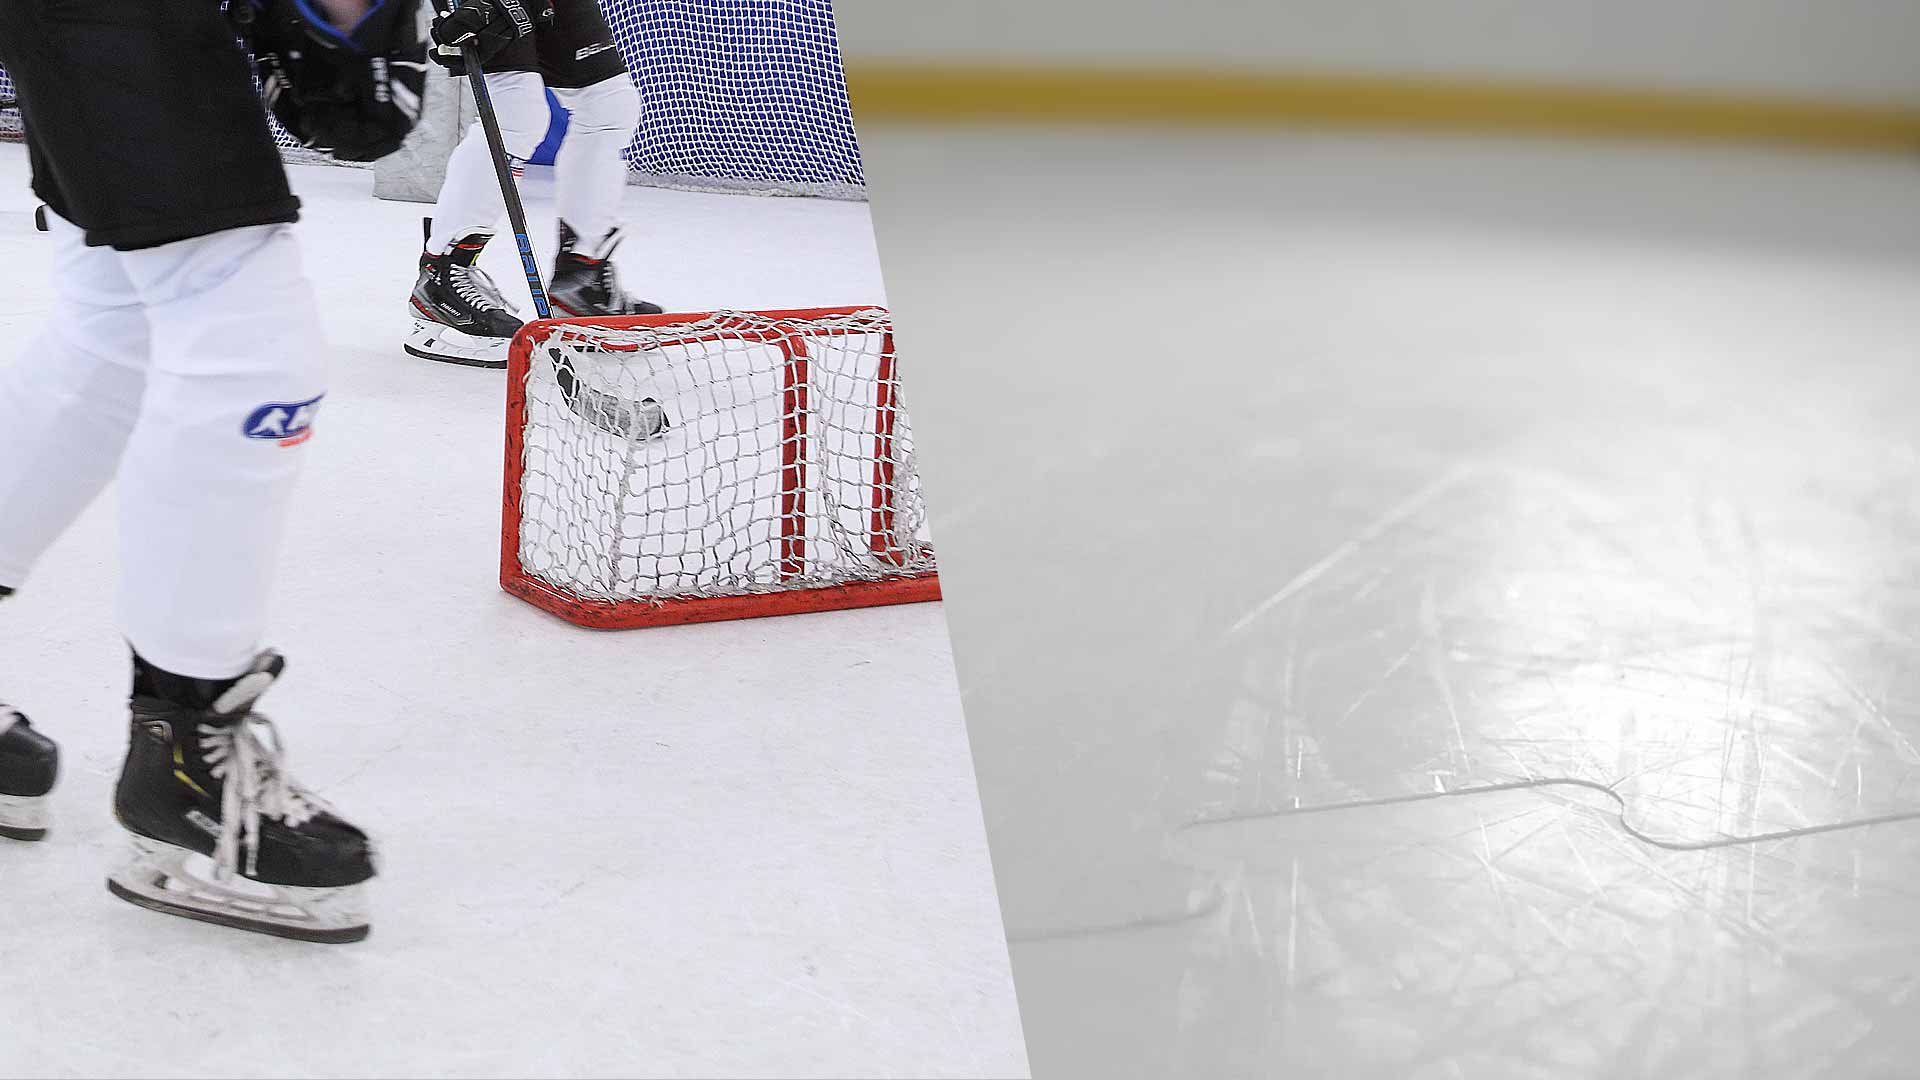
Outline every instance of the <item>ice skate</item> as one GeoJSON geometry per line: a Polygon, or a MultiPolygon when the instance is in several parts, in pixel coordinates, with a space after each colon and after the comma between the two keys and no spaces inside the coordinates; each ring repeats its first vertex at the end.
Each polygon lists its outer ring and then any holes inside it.
{"type": "Polygon", "coordinates": [[[54,785],[58,770],[58,750],[53,742],[33,729],[24,715],[0,702],[0,837],[25,841],[41,840],[48,830],[47,798],[54,785]]]}
{"type": "Polygon", "coordinates": [[[110,877],[109,890],[134,904],[174,915],[299,940],[336,943],[360,940],[370,933],[364,885],[374,874],[370,845],[363,833],[288,776],[276,728],[252,708],[285,666],[281,657],[268,651],[237,681],[206,681],[171,675],[136,660],[130,746],[116,792],[116,816],[133,837],[134,859],[110,877]]]}
{"type": "Polygon", "coordinates": [[[460,238],[445,255],[421,254],[420,275],[410,296],[409,307],[415,321],[404,346],[409,354],[441,362],[480,367],[505,367],[512,337],[522,325],[490,278],[475,265],[492,233],[481,231],[460,238]]]}
{"type": "Polygon", "coordinates": [[[620,287],[611,257],[623,238],[620,229],[613,229],[595,246],[593,255],[587,254],[581,239],[566,222],[559,222],[559,250],[548,291],[550,304],[557,316],[586,317],[638,314],[660,314],[664,310],[659,305],[630,297],[620,287]]]}

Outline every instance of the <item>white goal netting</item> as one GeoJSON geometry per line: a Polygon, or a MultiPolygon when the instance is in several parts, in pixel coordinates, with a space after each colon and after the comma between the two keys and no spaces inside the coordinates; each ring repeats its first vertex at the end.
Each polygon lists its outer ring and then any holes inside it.
{"type": "Polygon", "coordinates": [[[728,601],[721,617],[933,598],[889,592],[931,583],[935,567],[888,316],[882,309],[783,313],[737,313],[558,323],[521,342],[511,368],[503,584],[550,610],[601,626],[687,620],[661,614],[703,602],[728,601]],[[623,402],[623,423],[605,423],[606,409],[583,407],[588,399],[623,402]]]}
{"type": "Polygon", "coordinates": [[[4,71],[0,69],[0,141],[18,141],[22,136],[23,130],[19,111],[15,104],[15,89],[11,80],[4,71]]]}

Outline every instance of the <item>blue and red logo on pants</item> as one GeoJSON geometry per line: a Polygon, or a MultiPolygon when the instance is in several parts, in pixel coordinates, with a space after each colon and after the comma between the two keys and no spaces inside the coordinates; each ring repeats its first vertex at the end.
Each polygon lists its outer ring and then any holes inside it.
{"type": "Polygon", "coordinates": [[[324,394],[302,402],[264,404],[250,414],[243,427],[243,433],[248,439],[275,442],[281,446],[296,446],[311,438],[314,418],[324,394]]]}

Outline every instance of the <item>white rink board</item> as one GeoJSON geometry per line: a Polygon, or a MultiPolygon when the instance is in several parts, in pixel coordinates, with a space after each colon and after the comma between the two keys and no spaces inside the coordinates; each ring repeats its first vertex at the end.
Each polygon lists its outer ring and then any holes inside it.
{"type": "Polygon", "coordinates": [[[1561,83],[1864,104],[1920,104],[1920,71],[1909,57],[1920,33],[1920,6],[1879,0],[1653,0],[1369,0],[1195,0],[1177,5],[1148,0],[1109,0],[1092,19],[1084,6],[1064,0],[980,0],[967,4],[923,5],[881,0],[839,0],[836,6],[847,61],[854,70],[874,62],[956,64],[988,68],[998,64],[1221,68],[1347,75],[1561,83]]]}

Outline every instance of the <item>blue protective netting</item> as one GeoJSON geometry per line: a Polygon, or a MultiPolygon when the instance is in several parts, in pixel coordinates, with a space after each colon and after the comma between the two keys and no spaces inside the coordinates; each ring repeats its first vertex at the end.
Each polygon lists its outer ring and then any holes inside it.
{"type": "Polygon", "coordinates": [[[865,184],[834,24],[831,0],[604,0],[604,10],[633,72],[643,98],[643,119],[627,157],[637,172],[657,176],[772,184],[856,194],[865,184]]]}
{"type": "MultiPolygon", "coordinates": [[[[831,0],[602,0],[603,9],[643,97],[643,118],[626,156],[636,174],[666,183],[697,187],[861,197],[864,178],[841,62],[831,0]]],[[[0,98],[12,95],[12,84],[0,70],[0,98]]],[[[294,142],[275,129],[285,147],[294,142]]],[[[11,115],[0,115],[1,130],[11,115]]]]}

